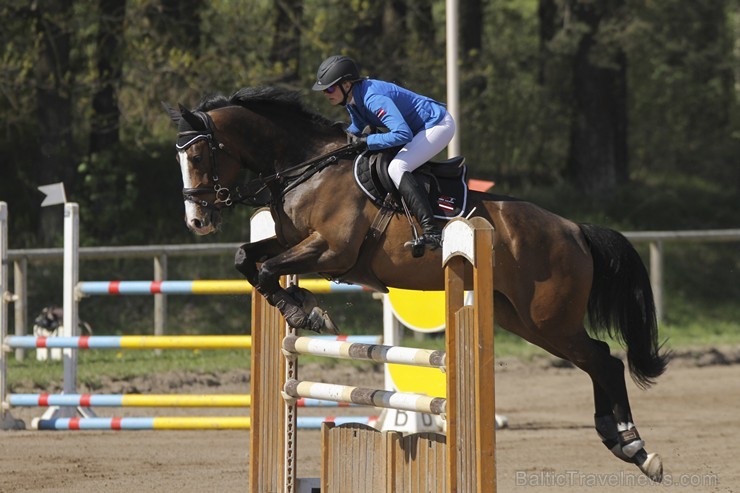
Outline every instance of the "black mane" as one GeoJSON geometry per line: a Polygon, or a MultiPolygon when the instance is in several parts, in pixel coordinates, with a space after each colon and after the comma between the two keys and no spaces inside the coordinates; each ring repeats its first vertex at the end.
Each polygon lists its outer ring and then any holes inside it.
{"type": "Polygon", "coordinates": [[[333,122],[307,108],[302,102],[299,92],[276,87],[255,87],[253,88],[243,88],[237,91],[229,97],[219,94],[204,97],[197,106],[195,110],[205,112],[228,106],[241,106],[256,111],[264,110],[276,107],[293,112],[304,118],[321,125],[331,126],[333,122]]]}

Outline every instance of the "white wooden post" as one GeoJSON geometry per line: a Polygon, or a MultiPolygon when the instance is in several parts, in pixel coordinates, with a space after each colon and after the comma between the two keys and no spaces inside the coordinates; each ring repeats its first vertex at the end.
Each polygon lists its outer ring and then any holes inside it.
{"type": "Polygon", "coordinates": [[[663,320],[664,309],[663,304],[663,242],[659,240],[650,242],[649,246],[650,256],[650,280],[653,293],[656,312],[656,319],[660,325],[663,320]]]}
{"type": "MultiPolygon", "coordinates": [[[[28,262],[26,258],[15,260],[14,265],[14,324],[15,328],[14,332],[16,336],[25,336],[28,316],[27,299],[27,270],[28,262]]],[[[23,361],[25,354],[25,350],[18,347],[15,351],[16,360],[23,361]]]]}
{"type": "Polygon", "coordinates": [[[460,155],[461,151],[460,138],[460,130],[461,124],[459,106],[459,82],[458,59],[458,0],[446,0],[446,59],[447,81],[447,110],[452,116],[456,123],[457,131],[448,147],[448,157],[452,157],[460,155]]]}
{"type": "MultiPolygon", "coordinates": [[[[79,318],[77,302],[75,298],[75,292],[79,277],[78,255],[79,251],[79,206],[75,203],[65,203],[64,208],[64,223],[63,284],[63,308],[64,312],[62,336],[67,337],[73,337],[78,335],[79,318]]],[[[68,394],[75,394],[77,389],[77,349],[65,348],[63,352],[64,378],[63,391],[68,394]]]]}
{"type": "Polygon", "coordinates": [[[22,429],[26,427],[23,421],[14,419],[10,413],[6,402],[8,393],[7,372],[7,359],[10,352],[9,348],[5,348],[5,342],[8,331],[8,304],[11,298],[11,293],[8,292],[8,273],[9,267],[7,255],[8,249],[8,224],[7,203],[0,201],[0,429],[22,429]]]}

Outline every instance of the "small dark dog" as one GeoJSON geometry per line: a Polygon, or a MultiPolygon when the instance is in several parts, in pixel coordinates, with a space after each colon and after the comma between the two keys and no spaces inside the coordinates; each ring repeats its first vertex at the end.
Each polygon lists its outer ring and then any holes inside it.
{"type": "MultiPolygon", "coordinates": [[[[35,337],[52,337],[60,335],[63,325],[63,308],[51,305],[43,308],[41,312],[34,320],[33,333],[35,337]]],[[[52,360],[60,360],[62,355],[62,349],[58,348],[47,349],[39,347],[36,351],[36,359],[40,361],[48,360],[50,352],[52,360]]],[[[80,334],[87,335],[92,335],[92,328],[87,322],[80,320],[79,323],[80,334]]]]}

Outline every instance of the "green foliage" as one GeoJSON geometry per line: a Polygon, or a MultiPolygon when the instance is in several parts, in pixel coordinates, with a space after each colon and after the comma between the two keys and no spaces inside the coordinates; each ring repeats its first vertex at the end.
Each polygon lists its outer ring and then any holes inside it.
{"type": "Polygon", "coordinates": [[[732,69],[739,61],[731,56],[732,46],[728,18],[732,2],[721,0],[688,3],[677,0],[666,0],[659,2],[634,2],[635,21],[631,26],[627,40],[630,51],[630,86],[640,90],[632,91],[631,148],[633,155],[633,171],[638,172],[645,169],[698,176],[715,180],[738,180],[737,156],[740,149],[740,139],[731,135],[737,124],[731,125],[732,115],[738,112],[738,91],[733,81],[732,69]]]}
{"type": "Polygon", "coordinates": [[[563,112],[548,102],[545,88],[539,83],[539,43],[537,35],[537,11],[532,8],[533,2],[509,1],[488,5],[484,39],[491,40],[484,53],[471,54],[467,67],[462,72],[462,114],[466,116],[460,122],[463,150],[475,176],[502,181],[556,181],[565,163],[567,131],[563,112]]]}
{"type": "MultiPolygon", "coordinates": [[[[71,37],[69,73],[59,74],[72,98],[75,172],[76,179],[67,185],[75,200],[90,202],[115,190],[120,195],[100,219],[119,223],[149,212],[149,207],[136,206],[144,199],[140,172],[149,172],[157,159],[167,164],[174,130],[158,102],[194,106],[204,95],[217,92],[228,94],[243,86],[278,83],[297,63],[299,79],[289,83],[306,95],[307,102],[331,118],[347,120],[343,109],[327,107],[322,98],[308,90],[318,62],[331,52],[355,56],[367,75],[390,79],[438,99],[445,100],[445,4],[440,0],[413,2],[303,1],[301,12],[288,15],[300,28],[301,53],[298,61],[271,59],[277,6],[266,0],[200,2],[192,0],[174,9],[174,3],[155,0],[127,0],[122,79],[118,85],[121,145],[96,156],[88,152],[92,116],[91,96],[100,83],[95,57],[104,55],[97,46],[100,14],[96,3],[72,2],[74,14],[65,19],[46,5],[12,1],[0,7],[5,23],[0,39],[4,47],[0,65],[0,152],[12,175],[0,185],[2,198],[13,202],[16,220],[12,242],[27,238],[38,222],[36,180],[30,160],[43,137],[36,132],[34,89],[44,82],[36,80],[35,64],[44,32],[39,22],[53,22],[71,37]],[[133,159],[147,163],[138,167],[133,159]]],[[[644,3],[628,0],[599,23],[592,62],[608,67],[617,51],[624,50],[628,57],[630,173],[637,184],[653,174],[688,175],[720,183],[737,182],[739,176],[740,124],[737,96],[738,13],[729,0],[692,3],[668,0],[644,3]]],[[[583,4],[575,0],[507,0],[483,3],[481,48],[462,55],[460,62],[462,88],[460,130],[464,152],[474,176],[520,185],[562,182],[570,143],[569,59],[588,26],[573,20],[570,12],[583,4]],[[540,40],[542,21],[538,6],[553,4],[553,39],[540,40]]],[[[90,243],[135,241],[135,227],[117,230],[89,228],[90,243]]],[[[176,180],[174,167],[158,164],[156,177],[166,190],[176,180]]]]}

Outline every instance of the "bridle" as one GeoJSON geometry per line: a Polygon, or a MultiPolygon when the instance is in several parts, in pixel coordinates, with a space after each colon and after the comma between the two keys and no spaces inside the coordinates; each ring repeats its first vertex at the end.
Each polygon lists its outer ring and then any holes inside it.
{"type": "MultiPolygon", "coordinates": [[[[180,152],[184,151],[201,140],[206,140],[209,148],[209,154],[211,166],[211,179],[213,186],[200,186],[192,188],[183,188],[182,193],[184,201],[194,203],[204,208],[218,210],[231,207],[237,203],[247,203],[251,205],[264,205],[264,201],[258,198],[267,187],[263,186],[253,193],[243,193],[238,185],[234,187],[233,194],[231,189],[220,184],[216,156],[218,150],[229,154],[223,143],[218,142],[214,134],[215,127],[211,118],[207,113],[198,111],[193,113],[205,123],[205,130],[188,130],[178,132],[178,137],[176,145],[176,149],[180,152]],[[200,196],[214,193],[214,200],[210,202],[200,196]]],[[[249,188],[250,183],[244,188],[249,188]]]]}
{"type": "Polygon", "coordinates": [[[277,193],[272,195],[273,200],[283,196],[289,191],[293,189],[327,166],[338,162],[341,157],[348,154],[355,155],[355,145],[351,144],[342,146],[327,153],[290,167],[280,172],[258,178],[244,184],[241,188],[237,185],[233,190],[233,197],[231,188],[220,186],[216,156],[218,151],[224,152],[232,157],[225,148],[224,144],[217,141],[215,134],[215,126],[211,117],[207,113],[199,111],[191,112],[204,123],[205,129],[201,130],[185,130],[178,132],[176,148],[180,153],[201,140],[207,141],[211,166],[211,178],[213,186],[202,186],[191,188],[183,188],[182,193],[184,201],[194,203],[206,209],[219,210],[224,207],[229,208],[236,204],[245,204],[259,206],[267,205],[271,199],[264,199],[264,192],[271,188],[271,184],[278,183],[279,190],[269,190],[277,193]],[[214,193],[214,200],[210,202],[200,196],[214,193]],[[289,173],[302,169],[303,171],[293,175],[289,173]]]}

